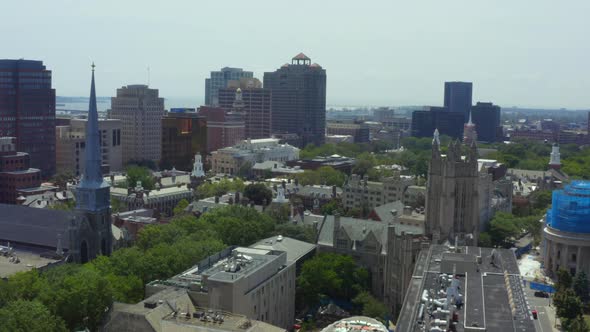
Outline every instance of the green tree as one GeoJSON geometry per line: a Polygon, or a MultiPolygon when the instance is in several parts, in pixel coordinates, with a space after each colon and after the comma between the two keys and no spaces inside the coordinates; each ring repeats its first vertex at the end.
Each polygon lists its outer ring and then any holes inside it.
{"type": "Polygon", "coordinates": [[[316,232],[313,226],[309,225],[296,225],[288,223],[284,224],[280,224],[276,226],[274,231],[274,235],[280,235],[291,238],[310,243],[316,243],[316,232]]]}
{"type": "Polygon", "coordinates": [[[357,160],[352,170],[353,173],[362,176],[366,175],[375,165],[376,167],[376,160],[374,156],[370,153],[364,153],[360,154],[357,158],[357,160]]]}
{"type": "Polygon", "coordinates": [[[250,201],[254,201],[256,205],[270,204],[273,195],[271,189],[263,183],[254,183],[246,186],[244,190],[244,196],[248,198],[250,201]]]}
{"type": "MultiPolygon", "coordinates": [[[[76,273],[65,276],[49,287],[43,289],[39,297],[44,304],[49,308],[51,312],[61,317],[65,322],[69,329],[74,329],[87,327],[91,330],[97,330],[104,316],[112,302],[112,289],[106,278],[93,269],[84,267],[79,269],[76,273]]],[[[53,269],[58,269],[63,268],[60,266],[53,269]]]]}
{"type": "Polygon", "coordinates": [[[184,213],[186,211],[184,211],[189,205],[189,201],[185,199],[183,199],[174,207],[173,211],[173,215],[176,216],[184,213]]]}
{"type": "Polygon", "coordinates": [[[562,324],[566,331],[571,331],[570,326],[576,319],[582,317],[583,313],[583,305],[579,297],[577,297],[572,289],[568,288],[566,289],[562,289],[557,292],[553,298],[553,302],[556,308],[556,312],[557,316],[561,318],[562,324]]]}
{"type": "Polygon", "coordinates": [[[521,233],[521,232],[512,215],[506,213],[498,212],[492,219],[490,223],[490,228],[489,232],[493,245],[503,246],[508,247],[512,245],[512,239],[521,233]]]}
{"type": "Polygon", "coordinates": [[[492,239],[489,233],[487,232],[483,232],[479,234],[478,245],[478,246],[483,247],[493,247],[492,239]]]}
{"type": "Polygon", "coordinates": [[[67,200],[69,201],[61,202],[57,202],[49,206],[48,208],[54,210],[70,211],[74,209],[76,204],[77,203],[73,200],[67,200]]]}
{"type": "Polygon", "coordinates": [[[249,161],[245,161],[247,162],[242,163],[238,169],[236,174],[237,174],[238,177],[246,179],[250,178],[252,174],[252,171],[253,163],[249,161]]]}
{"type": "Polygon", "coordinates": [[[242,192],[245,187],[244,182],[240,179],[237,178],[232,180],[224,178],[217,182],[206,182],[200,185],[197,189],[197,193],[199,197],[203,198],[223,195],[229,192],[242,192]]]}
{"type": "Polygon", "coordinates": [[[307,170],[302,173],[296,174],[295,177],[301,185],[326,185],[333,186],[331,185],[342,186],[345,180],[345,176],[342,172],[338,171],[333,168],[329,166],[324,166],[314,170],[307,170]]]}
{"type": "Polygon", "coordinates": [[[384,320],[386,315],[388,314],[388,310],[386,306],[381,302],[376,299],[367,291],[361,291],[352,301],[354,304],[362,308],[362,315],[365,316],[381,320],[384,320]]]}
{"type": "Polygon", "coordinates": [[[53,176],[54,177],[50,180],[61,190],[66,190],[67,188],[67,183],[74,179],[75,177],[73,173],[69,171],[63,171],[65,172],[60,172],[53,176]]]}
{"type": "Polygon", "coordinates": [[[566,270],[562,268],[557,271],[557,281],[555,285],[555,286],[558,291],[561,290],[569,289],[572,285],[573,282],[571,274],[566,270]]]}
{"type": "Polygon", "coordinates": [[[335,214],[338,211],[342,211],[343,209],[342,205],[339,199],[332,199],[321,207],[321,212],[324,216],[326,214],[331,215],[335,214]]]}
{"type": "Polygon", "coordinates": [[[321,253],[303,264],[301,273],[297,281],[298,286],[302,293],[306,304],[311,305],[315,304],[322,294],[335,298],[350,300],[360,292],[368,288],[368,272],[363,268],[357,267],[352,257],[348,256],[329,253],[321,253]]]}
{"type": "Polygon", "coordinates": [[[552,202],[552,194],[551,190],[537,190],[531,194],[531,201],[533,201],[533,207],[536,209],[545,210],[552,202]]]}
{"type": "Polygon", "coordinates": [[[567,323],[568,327],[567,331],[574,332],[590,332],[590,328],[584,317],[580,316],[569,322],[567,323]]]}
{"type": "Polygon", "coordinates": [[[68,331],[63,320],[51,314],[47,307],[37,301],[17,300],[10,303],[4,307],[0,308],[0,332],[64,332],[68,331]]]}
{"type": "Polygon", "coordinates": [[[260,213],[253,208],[236,205],[232,205],[224,207],[218,208],[204,214],[199,218],[198,222],[202,229],[209,229],[215,231],[221,241],[228,245],[234,245],[247,246],[263,238],[270,236],[274,228],[274,222],[268,215],[260,213]]]}
{"type": "Polygon", "coordinates": [[[587,303],[590,298],[590,294],[589,296],[590,291],[589,282],[586,273],[581,269],[576,275],[573,281],[572,287],[577,296],[583,301],[581,302],[587,303]]]}
{"type": "Polygon", "coordinates": [[[116,213],[123,212],[127,210],[125,204],[113,196],[112,195],[110,199],[111,211],[112,213],[116,213]]]}
{"type": "Polygon", "coordinates": [[[153,190],[155,186],[155,180],[153,177],[149,168],[135,165],[131,165],[126,168],[126,180],[128,187],[133,188],[136,186],[137,181],[141,181],[142,187],[147,190],[153,190]]]}

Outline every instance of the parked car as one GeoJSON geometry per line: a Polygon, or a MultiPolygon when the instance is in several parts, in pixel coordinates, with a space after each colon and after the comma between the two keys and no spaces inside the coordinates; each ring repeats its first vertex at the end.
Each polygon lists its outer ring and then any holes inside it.
{"type": "Polygon", "coordinates": [[[534,296],[537,297],[548,298],[549,296],[550,295],[546,292],[542,291],[535,291],[534,296]]]}
{"type": "Polygon", "coordinates": [[[538,314],[537,310],[532,310],[532,314],[534,319],[538,319],[538,314]]]}

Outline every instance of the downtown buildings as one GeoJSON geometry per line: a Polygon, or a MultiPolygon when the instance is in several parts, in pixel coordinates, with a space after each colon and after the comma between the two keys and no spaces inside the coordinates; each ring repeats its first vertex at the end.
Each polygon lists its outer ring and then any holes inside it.
{"type": "MultiPolygon", "coordinates": [[[[88,119],[80,118],[73,119],[58,119],[63,125],[56,126],[56,170],[58,173],[63,172],[69,172],[75,176],[83,174],[85,167],[85,161],[84,157],[86,128],[88,124],[88,119]]],[[[122,158],[121,129],[121,120],[115,119],[99,119],[98,124],[100,135],[99,137],[101,150],[101,168],[104,173],[120,171],[123,169],[122,158]]]]}
{"type": "Polygon", "coordinates": [[[253,72],[245,71],[241,68],[235,68],[225,67],[218,71],[212,71],[209,78],[205,79],[205,106],[218,106],[219,102],[219,89],[223,89],[228,87],[228,82],[234,80],[238,80],[238,81],[242,78],[253,78],[253,72]]]}
{"type": "Polygon", "coordinates": [[[28,153],[20,152],[16,152],[16,139],[13,137],[0,137],[0,203],[18,204],[19,189],[25,189],[39,187],[41,183],[40,169],[30,168],[30,157],[28,153]]]}
{"type": "Polygon", "coordinates": [[[205,117],[198,115],[195,110],[177,109],[172,108],[165,116],[162,120],[162,154],[160,164],[160,169],[170,169],[174,168],[186,171],[191,170],[194,157],[197,153],[204,157],[207,152],[207,122],[205,117]]]}
{"type": "Polygon", "coordinates": [[[271,90],[262,88],[262,84],[257,78],[243,78],[238,81],[232,81],[228,82],[228,87],[218,90],[219,102],[219,106],[227,110],[232,110],[237,113],[242,113],[245,124],[245,137],[253,139],[268,138],[272,136],[271,95],[271,90]]]}
{"type": "Polygon", "coordinates": [[[285,64],[275,71],[264,73],[264,88],[272,91],[272,128],[274,133],[283,134],[296,134],[298,146],[303,147],[311,143],[317,146],[324,143],[326,127],[326,70],[316,63],[311,64],[311,59],[301,52],[293,58],[291,64],[285,64]]]}
{"type": "Polygon", "coordinates": [[[24,152],[29,154],[31,167],[40,169],[42,178],[48,178],[55,173],[55,91],[52,87],[52,73],[44,66],[42,61],[24,60],[0,60],[0,136],[16,137],[16,150],[24,152]]]}
{"type": "Polygon", "coordinates": [[[164,108],[164,99],[159,97],[157,89],[151,89],[146,85],[128,85],[117,90],[117,96],[111,98],[111,109],[109,112],[109,118],[114,119],[120,119],[122,123],[121,137],[121,141],[123,148],[123,163],[125,164],[131,161],[149,160],[158,163],[161,158],[162,128],[162,119],[165,113],[164,108]]]}
{"type": "Polygon", "coordinates": [[[445,82],[444,93],[444,106],[451,112],[456,112],[464,114],[464,119],[462,123],[466,123],[468,119],[469,113],[472,106],[472,82],[445,82]]]}

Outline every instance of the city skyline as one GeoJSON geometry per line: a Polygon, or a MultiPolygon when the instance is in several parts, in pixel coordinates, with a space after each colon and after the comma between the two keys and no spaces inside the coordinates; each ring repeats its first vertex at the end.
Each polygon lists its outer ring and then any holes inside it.
{"type": "MultiPolygon", "coordinates": [[[[26,21],[16,16],[5,18],[0,26],[10,32],[4,43],[12,45],[1,57],[42,60],[53,73],[54,86],[59,96],[84,96],[83,80],[83,74],[92,59],[96,62],[104,82],[96,93],[100,96],[112,96],[117,88],[128,84],[147,83],[150,66],[150,86],[157,88],[169,99],[185,98],[201,105],[204,101],[204,79],[211,72],[226,66],[237,67],[254,72],[254,76],[261,79],[264,72],[272,71],[301,51],[328,70],[327,103],[331,105],[442,105],[444,81],[473,81],[473,101],[491,101],[501,106],[586,109],[590,106],[589,81],[580,76],[590,68],[584,59],[590,57],[590,47],[585,43],[584,14],[590,8],[590,4],[579,0],[559,7],[548,1],[533,2],[478,4],[460,0],[452,3],[406,4],[379,1],[334,7],[334,2],[306,3],[297,6],[261,0],[255,7],[245,3],[194,3],[179,0],[172,5],[155,3],[142,7],[142,15],[134,15],[139,2],[118,3],[111,1],[80,4],[62,0],[53,3],[38,2],[26,21]],[[223,24],[218,24],[219,16],[211,14],[224,12],[223,24]],[[45,24],[47,15],[54,18],[51,25],[45,24]]],[[[7,12],[24,12],[23,3],[7,3],[7,12]]]]}

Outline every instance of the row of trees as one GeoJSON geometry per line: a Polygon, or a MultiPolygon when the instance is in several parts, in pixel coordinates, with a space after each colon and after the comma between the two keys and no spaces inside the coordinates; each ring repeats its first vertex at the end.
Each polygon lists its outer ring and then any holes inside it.
{"type": "Polygon", "coordinates": [[[552,299],[555,306],[557,316],[561,318],[562,326],[565,331],[576,332],[589,332],[590,328],[584,319],[584,307],[587,306],[590,299],[590,290],[588,278],[584,271],[578,272],[574,279],[568,271],[562,269],[557,272],[558,281],[555,286],[557,292],[552,299]]]}

